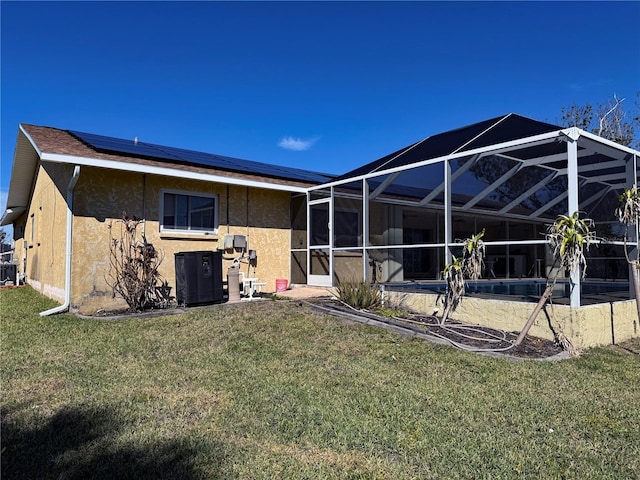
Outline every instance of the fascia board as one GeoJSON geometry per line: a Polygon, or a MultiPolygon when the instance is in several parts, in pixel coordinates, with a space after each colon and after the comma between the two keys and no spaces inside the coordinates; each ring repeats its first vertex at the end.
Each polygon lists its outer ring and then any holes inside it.
{"type": "Polygon", "coordinates": [[[95,167],[122,171],[126,171],[172,177],[244,186],[274,190],[303,193],[307,191],[307,187],[300,187],[248,180],[216,175],[185,171],[180,171],[170,168],[128,163],[117,161],[61,154],[53,154],[45,152],[41,154],[41,160],[46,162],[61,163],[95,167]]]}
{"type": "Polygon", "coordinates": [[[19,125],[19,130],[26,138],[39,156],[43,155],[42,154],[41,150],[39,148],[28,132],[25,130],[22,124],[19,125]]]}

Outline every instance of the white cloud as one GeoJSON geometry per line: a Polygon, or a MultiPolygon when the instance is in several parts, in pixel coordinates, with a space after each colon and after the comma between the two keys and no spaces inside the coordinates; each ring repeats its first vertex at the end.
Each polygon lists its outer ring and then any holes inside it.
{"type": "Polygon", "coordinates": [[[291,136],[282,138],[278,144],[280,147],[288,150],[299,151],[304,151],[309,149],[318,139],[318,138],[305,139],[290,137],[291,136]]]}

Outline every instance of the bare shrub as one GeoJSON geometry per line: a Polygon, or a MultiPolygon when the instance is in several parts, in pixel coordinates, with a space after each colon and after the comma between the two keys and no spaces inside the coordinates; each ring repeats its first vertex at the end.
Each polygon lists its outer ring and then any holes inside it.
{"type": "Polygon", "coordinates": [[[166,307],[171,299],[167,291],[169,288],[167,282],[163,282],[158,270],[164,258],[163,253],[158,251],[152,244],[148,242],[143,234],[139,235],[137,228],[144,221],[134,216],[128,216],[124,211],[122,219],[110,222],[108,227],[110,232],[110,261],[108,275],[106,280],[108,285],[112,288],[113,296],[120,295],[126,302],[131,310],[138,311],[150,308],[166,307]]]}

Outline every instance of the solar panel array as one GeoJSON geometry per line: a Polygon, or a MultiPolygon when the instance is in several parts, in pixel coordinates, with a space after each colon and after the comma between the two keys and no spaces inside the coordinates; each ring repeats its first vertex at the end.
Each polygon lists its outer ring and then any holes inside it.
{"type": "Polygon", "coordinates": [[[253,161],[166,146],[131,140],[117,138],[70,130],[68,132],[96,151],[126,156],[132,156],[165,161],[187,165],[209,167],[222,170],[269,177],[315,183],[324,183],[336,178],[332,175],[295,168],[274,165],[253,161]]]}

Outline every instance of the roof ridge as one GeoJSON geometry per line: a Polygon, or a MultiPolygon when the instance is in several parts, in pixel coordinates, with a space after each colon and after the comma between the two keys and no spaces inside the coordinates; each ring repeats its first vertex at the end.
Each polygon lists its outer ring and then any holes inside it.
{"type": "MultiPolygon", "coordinates": [[[[462,150],[465,146],[470,144],[495,127],[511,116],[511,113],[505,115],[501,117],[496,117],[497,121],[491,125],[483,131],[474,137],[470,139],[454,150],[449,154],[451,155],[456,153],[462,150]]],[[[469,127],[475,124],[473,124],[468,126],[469,127]]],[[[481,123],[480,121],[476,123],[481,123]]]]}

